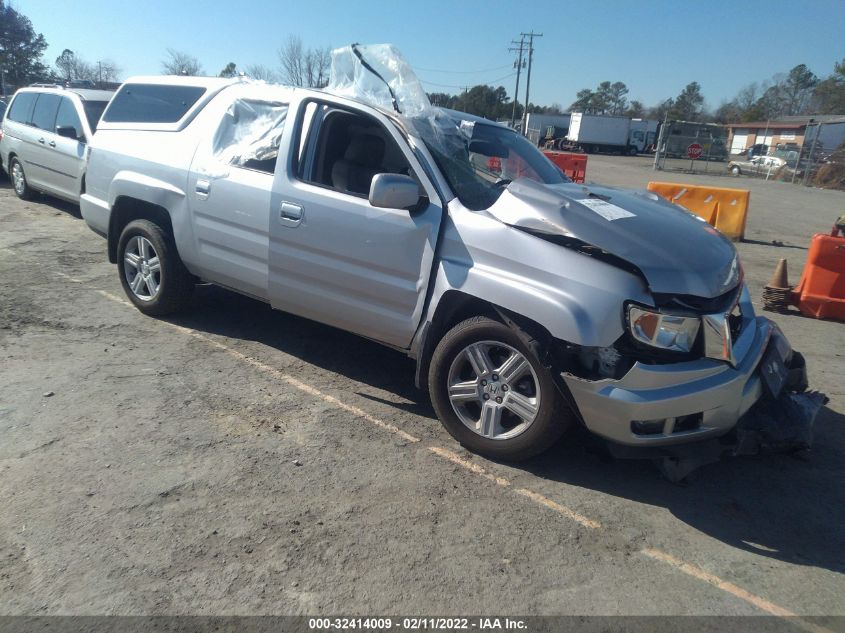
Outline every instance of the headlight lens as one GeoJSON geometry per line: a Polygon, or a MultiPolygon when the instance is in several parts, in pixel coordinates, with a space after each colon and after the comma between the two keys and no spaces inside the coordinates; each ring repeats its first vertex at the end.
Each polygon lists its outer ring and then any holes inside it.
{"type": "Polygon", "coordinates": [[[658,313],[632,304],[628,309],[628,326],[633,337],[638,341],[648,345],[662,349],[681,352],[690,352],[695,342],[700,325],[700,318],[658,313]]]}

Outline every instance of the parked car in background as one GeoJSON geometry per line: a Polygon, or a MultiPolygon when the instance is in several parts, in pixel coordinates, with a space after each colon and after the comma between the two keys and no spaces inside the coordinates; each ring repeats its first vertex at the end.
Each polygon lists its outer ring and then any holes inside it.
{"type": "Polygon", "coordinates": [[[755,175],[771,173],[775,173],[787,164],[787,161],[781,158],[773,156],[753,156],[752,158],[744,160],[733,160],[728,163],[728,170],[734,175],[755,175]]]}
{"type": "Polygon", "coordinates": [[[111,91],[65,88],[52,85],[37,85],[17,91],[4,114],[0,136],[0,161],[4,170],[9,174],[15,192],[21,199],[30,199],[35,192],[41,192],[76,203],[84,189],[84,180],[87,144],[92,137],[101,116],[113,94],[111,91]]]}

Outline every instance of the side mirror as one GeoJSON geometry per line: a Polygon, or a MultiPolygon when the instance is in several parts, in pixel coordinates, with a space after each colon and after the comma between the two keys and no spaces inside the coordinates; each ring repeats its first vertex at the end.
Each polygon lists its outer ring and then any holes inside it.
{"type": "Polygon", "coordinates": [[[369,195],[369,201],[372,206],[381,208],[404,209],[410,209],[419,203],[421,196],[420,188],[417,182],[409,176],[400,174],[382,173],[374,176],[371,183],[369,195]]]}
{"type": "Polygon", "coordinates": [[[75,140],[82,140],[80,135],[77,131],[75,127],[71,126],[60,126],[56,128],[56,133],[61,137],[67,138],[75,140]]]}

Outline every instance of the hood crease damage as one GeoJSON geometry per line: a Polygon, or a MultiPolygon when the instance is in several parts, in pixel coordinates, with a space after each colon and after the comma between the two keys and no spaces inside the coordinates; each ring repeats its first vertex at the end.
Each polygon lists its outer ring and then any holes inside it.
{"type": "Polygon", "coordinates": [[[709,225],[692,214],[648,192],[573,184],[545,185],[526,179],[518,179],[510,184],[488,212],[502,223],[582,252],[641,275],[654,293],[691,295],[706,298],[717,297],[736,287],[741,278],[737,253],[732,243],[709,225]]]}

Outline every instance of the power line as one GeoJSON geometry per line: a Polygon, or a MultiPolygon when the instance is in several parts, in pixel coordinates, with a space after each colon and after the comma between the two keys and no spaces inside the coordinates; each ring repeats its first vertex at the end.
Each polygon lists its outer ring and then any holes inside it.
{"type": "Polygon", "coordinates": [[[415,66],[413,69],[428,72],[458,74],[475,74],[495,71],[496,70],[500,70],[511,67],[511,63],[506,65],[483,69],[475,70],[447,70],[426,68],[415,66]]]}
{"type": "MultiPolygon", "coordinates": [[[[455,88],[462,89],[467,87],[467,84],[454,85],[432,82],[420,79],[421,83],[434,86],[440,87],[451,88],[455,88]]],[[[474,85],[483,85],[492,84],[512,77],[517,73],[511,73],[505,76],[487,81],[478,82],[474,85]]]]}

